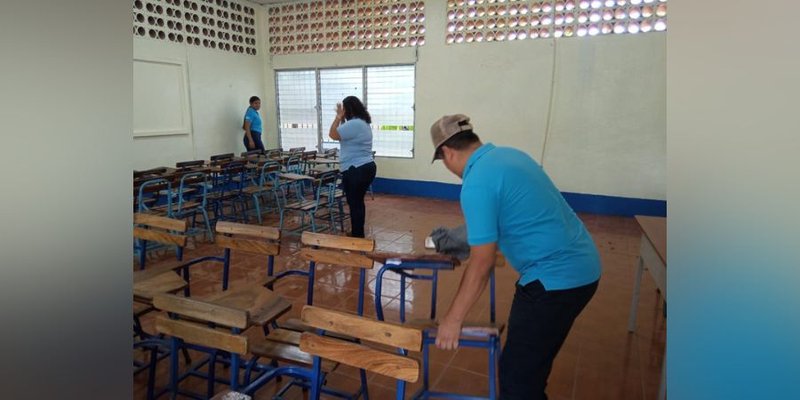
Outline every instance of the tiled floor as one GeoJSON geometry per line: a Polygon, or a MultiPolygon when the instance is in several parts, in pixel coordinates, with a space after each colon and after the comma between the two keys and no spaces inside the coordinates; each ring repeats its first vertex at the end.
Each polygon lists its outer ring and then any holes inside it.
{"type": "MultiPolygon", "coordinates": [[[[582,214],[581,218],[593,236],[602,256],[603,274],[598,291],[575,323],[554,364],[547,390],[550,399],[656,399],[665,345],[666,328],[662,302],[649,275],[643,277],[637,330],[633,334],[626,332],[640,237],[636,222],[631,218],[613,217],[582,214]]],[[[394,196],[379,195],[373,200],[367,200],[367,236],[375,239],[378,250],[407,253],[424,252],[424,239],[435,227],[460,225],[463,221],[458,204],[454,202],[394,196]]],[[[456,351],[432,351],[431,383],[435,390],[481,395],[488,394],[486,350],[462,348],[456,351]]],[[[351,311],[356,310],[358,274],[339,268],[320,266],[317,271],[317,284],[315,288],[315,305],[351,311]]],[[[230,287],[265,274],[265,259],[234,253],[230,287]]],[[[507,321],[517,274],[507,266],[497,271],[497,321],[507,321]]],[[[199,297],[221,289],[220,268],[211,264],[192,269],[192,295],[199,297]]],[[[406,290],[407,311],[411,318],[426,316],[430,306],[430,282],[408,283],[406,290]]],[[[275,291],[293,302],[293,308],[285,318],[298,316],[305,302],[306,286],[304,278],[289,277],[276,284],[275,291]]],[[[398,321],[399,281],[396,275],[386,273],[384,284],[383,302],[387,320],[398,321]]],[[[455,294],[461,275],[461,268],[440,274],[438,309],[443,314],[455,294]]],[[[304,266],[296,255],[298,247],[295,239],[284,238],[280,255],[276,261],[276,271],[304,266]]],[[[370,398],[381,400],[394,398],[394,382],[381,376],[369,375],[370,398]]],[[[331,385],[353,392],[358,386],[357,370],[345,367],[333,372],[329,379],[331,385]]],[[[469,320],[488,321],[488,297],[485,293],[470,313],[469,320]]],[[[211,243],[196,243],[186,251],[185,258],[220,253],[211,243]]],[[[136,399],[145,399],[146,372],[134,377],[134,395],[136,399]]],[[[159,364],[157,386],[165,387],[167,365],[165,360],[159,364]]],[[[256,393],[256,399],[270,399],[276,384],[270,384],[256,393]]],[[[368,275],[367,305],[373,304],[374,272],[368,275]]],[[[205,386],[202,381],[193,379],[186,382],[186,386],[202,393],[205,386]]],[[[150,313],[143,321],[146,330],[152,331],[152,318],[155,313],[150,313]]],[[[150,263],[173,259],[170,254],[162,254],[150,263]]],[[[300,391],[292,389],[286,398],[302,398],[300,391]]],[[[366,306],[366,315],[374,315],[374,310],[366,306]]],[[[414,384],[408,393],[413,393],[420,385],[414,384]]],[[[253,330],[247,334],[259,335],[261,330],[253,330]]]]}

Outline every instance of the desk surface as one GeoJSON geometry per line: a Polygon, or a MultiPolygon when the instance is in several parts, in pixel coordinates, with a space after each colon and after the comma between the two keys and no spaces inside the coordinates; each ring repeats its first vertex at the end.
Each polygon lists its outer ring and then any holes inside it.
{"type": "Polygon", "coordinates": [[[300,174],[292,173],[281,173],[278,177],[283,178],[289,180],[313,180],[314,178],[310,176],[300,174]]]}
{"type": "Polygon", "coordinates": [[[275,320],[287,312],[291,309],[291,304],[281,297],[265,287],[260,283],[251,283],[236,287],[224,292],[219,292],[202,298],[202,300],[219,305],[248,311],[250,325],[260,325],[262,326],[275,320]]]}
{"type": "Polygon", "coordinates": [[[639,216],[638,214],[635,218],[643,233],[652,244],[665,266],[667,262],[667,218],[662,217],[639,216]]]}
{"type": "Polygon", "coordinates": [[[436,253],[412,254],[406,254],[382,252],[374,252],[372,253],[367,253],[366,256],[380,263],[384,264],[389,259],[398,259],[404,262],[437,262],[452,263],[452,265],[457,266],[461,264],[458,259],[454,257],[442,254],[436,253]]]}

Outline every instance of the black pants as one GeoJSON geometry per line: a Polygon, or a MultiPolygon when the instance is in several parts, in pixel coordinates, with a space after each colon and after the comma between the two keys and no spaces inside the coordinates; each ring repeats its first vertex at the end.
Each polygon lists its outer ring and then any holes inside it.
{"type": "Polygon", "coordinates": [[[365,237],[364,229],[366,212],[364,198],[369,187],[372,183],[376,175],[376,165],[373,161],[358,167],[352,167],[342,173],[342,182],[343,188],[350,211],[351,221],[351,237],[365,237]]]}
{"type": "Polygon", "coordinates": [[[261,137],[261,132],[251,131],[251,135],[255,146],[250,148],[246,133],[244,136],[243,141],[245,147],[247,151],[258,150],[265,150],[261,137]]]}
{"type": "Polygon", "coordinates": [[[536,280],[524,286],[517,285],[508,323],[508,337],[501,356],[499,372],[500,388],[500,398],[504,400],[532,400],[547,399],[545,389],[552,365],[576,318],[595,293],[599,282],[567,290],[545,290],[540,281],[536,280]]]}

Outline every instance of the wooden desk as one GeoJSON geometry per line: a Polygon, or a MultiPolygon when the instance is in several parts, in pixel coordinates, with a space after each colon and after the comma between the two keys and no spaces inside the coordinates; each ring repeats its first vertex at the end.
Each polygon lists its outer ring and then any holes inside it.
{"type": "Polygon", "coordinates": [[[315,179],[314,178],[310,176],[300,174],[292,173],[282,173],[278,175],[281,178],[292,181],[311,180],[315,179]]]}
{"type": "MultiPolygon", "coordinates": [[[[400,275],[400,321],[405,323],[405,278],[425,280],[430,280],[432,283],[430,319],[435,319],[436,313],[436,308],[438,273],[442,270],[452,270],[460,264],[458,258],[438,253],[410,254],[403,254],[374,252],[366,256],[383,265],[377,271],[375,281],[374,298],[377,319],[383,321],[384,317],[382,302],[382,284],[384,274],[388,271],[392,271],[400,275]],[[416,274],[417,269],[429,271],[430,275],[416,274]]],[[[492,272],[492,287],[494,281],[492,272]]]]}
{"type": "Polygon", "coordinates": [[[162,293],[168,293],[173,294],[185,288],[189,284],[175,271],[188,262],[179,261],[168,264],[152,267],[142,270],[135,271],[133,274],[133,291],[134,301],[145,304],[152,304],[152,300],[154,295],[162,293]]]}
{"type": "MultiPolygon", "coordinates": [[[[636,326],[636,321],[642,275],[644,268],[648,270],[665,301],[667,293],[666,267],[667,259],[667,218],[658,217],[634,216],[641,229],[642,233],[640,247],[640,253],[636,270],[628,330],[634,333],[636,326]]],[[[666,354],[663,360],[659,396],[660,400],[666,399],[665,375],[666,369],[666,354]]]]}
{"type": "Polygon", "coordinates": [[[313,164],[325,164],[327,165],[338,164],[341,162],[338,160],[325,158],[321,158],[317,157],[319,158],[305,160],[305,162],[313,164]]]}
{"type": "Polygon", "coordinates": [[[291,309],[292,304],[265,287],[263,282],[257,282],[238,286],[229,290],[203,297],[201,300],[218,305],[244,310],[248,311],[248,325],[252,326],[254,325],[263,326],[276,320],[291,309]]]}

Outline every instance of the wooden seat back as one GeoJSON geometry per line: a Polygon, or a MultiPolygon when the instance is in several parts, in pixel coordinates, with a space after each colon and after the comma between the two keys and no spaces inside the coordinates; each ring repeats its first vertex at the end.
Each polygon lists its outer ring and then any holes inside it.
{"type": "Polygon", "coordinates": [[[204,160],[190,160],[192,161],[187,161],[177,162],[175,167],[179,169],[194,168],[202,167],[206,164],[204,160]]]}
{"type": "Polygon", "coordinates": [[[216,245],[224,249],[239,250],[247,252],[272,256],[280,254],[280,232],[277,228],[265,226],[244,224],[227,221],[219,221],[216,225],[216,230],[215,241],[216,245]]]}
{"type": "Polygon", "coordinates": [[[156,332],[178,338],[188,343],[244,355],[248,352],[248,338],[233,332],[229,328],[244,329],[248,326],[249,315],[247,311],[222,306],[199,300],[167,294],[156,294],[153,299],[153,304],[156,308],[180,317],[189,317],[185,319],[172,319],[164,315],[156,317],[156,332]]]}
{"type": "Polygon", "coordinates": [[[187,242],[187,236],[188,222],[184,220],[175,219],[156,215],[140,213],[134,213],[134,225],[133,233],[135,238],[144,240],[153,241],[169,245],[176,245],[180,247],[185,247],[187,242]]]}
{"type": "Polygon", "coordinates": [[[346,313],[306,305],[302,312],[302,322],[312,327],[362,340],[361,344],[307,332],[302,333],[300,341],[300,349],[312,355],[408,382],[416,382],[419,377],[419,361],[381,347],[371,346],[370,343],[417,352],[422,349],[422,330],[375,320],[346,313]]]}
{"type": "Polygon", "coordinates": [[[302,232],[301,241],[303,247],[300,254],[302,259],[319,263],[368,269],[373,268],[373,260],[363,253],[375,251],[375,241],[371,239],[346,237],[342,236],[310,232],[302,232]]]}
{"type": "Polygon", "coordinates": [[[222,154],[214,155],[210,156],[210,160],[212,163],[216,162],[220,162],[224,161],[231,160],[234,158],[235,154],[233,153],[224,153],[226,154],[222,154]]]}

